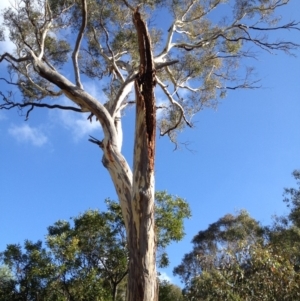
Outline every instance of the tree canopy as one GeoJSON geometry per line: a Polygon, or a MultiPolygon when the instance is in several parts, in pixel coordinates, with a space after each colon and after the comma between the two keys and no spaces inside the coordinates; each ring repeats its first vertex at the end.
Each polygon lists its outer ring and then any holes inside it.
{"type": "MultiPolygon", "coordinates": [[[[299,248],[300,238],[298,225],[294,221],[294,212],[299,211],[299,204],[296,200],[300,189],[289,188],[284,190],[288,197],[284,200],[293,203],[289,216],[277,217],[271,226],[264,226],[249,216],[248,212],[242,211],[234,215],[228,214],[209,226],[206,230],[199,232],[193,239],[193,250],[184,256],[181,264],[174,269],[174,273],[179,276],[184,284],[185,297],[189,300],[258,300],[295,300],[299,299],[300,276],[299,271],[299,248]]],[[[294,171],[294,177],[299,180],[299,171],[294,171]]]]}
{"type": "MultiPolygon", "coordinates": [[[[73,76],[68,79],[70,85],[73,77],[75,86],[83,88],[82,79],[90,78],[99,82],[105,93],[105,99],[99,99],[118,124],[121,112],[127,106],[134,103],[130,95],[138,70],[139,50],[136,32],[132,19],[132,10],[138,6],[143,17],[148,23],[156,72],[155,81],[165,97],[164,103],[156,107],[162,111],[158,123],[161,135],[168,135],[174,139],[175,130],[187,125],[192,126],[191,117],[198,111],[207,106],[216,106],[219,97],[224,97],[228,89],[249,88],[257,86],[257,79],[251,77],[251,65],[242,70],[240,65],[242,58],[256,58],[255,47],[271,52],[279,50],[289,53],[298,47],[295,42],[276,39],[269,39],[267,34],[279,30],[299,30],[298,24],[295,20],[282,25],[276,12],[282,6],[288,4],[288,0],[272,1],[229,1],[221,0],[199,1],[131,1],[59,0],[35,1],[21,0],[3,11],[4,22],[1,36],[3,41],[5,36],[4,28],[8,33],[8,38],[15,46],[14,52],[1,54],[0,61],[6,63],[8,75],[3,81],[19,89],[21,96],[16,101],[10,92],[6,96],[2,90],[3,103],[0,108],[7,109],[14,107],[21,109],[27,106],[26,119],[34,107],[60,108],[79,112],[92,111],[76,97],[70,95],[70,91],[62,86],[63,78],[59,79],[58,73],[65,77],[65,68],[73,69],[73,76]],[[59,103],[59,97],[64,95],[73,100],[79,107],[65,106],[59,103]],[[33,62],[40,58],[52,73],[46,74],[33,62]],[[160,17],[169,24],[168,30],[164,32],[159,23],[160,17]],[[216,21],[214,15],[216,10],[221,20],[216,21]],[[50,103],[41,102],[48,99],[50,103]]],[[[120,125],[115,128],[120,132],[120,125]]]]}

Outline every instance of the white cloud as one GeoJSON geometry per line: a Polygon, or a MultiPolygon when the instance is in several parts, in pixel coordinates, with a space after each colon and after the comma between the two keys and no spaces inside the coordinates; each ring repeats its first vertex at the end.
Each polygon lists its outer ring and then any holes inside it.
{"type": "Polygon", "coordinates": [[[168,276],[166,272],[160,272],[160,275],[158,276],[160,280],[165,280],[169,282],[173,282],[170,280],[172,280],[170,276],[168,276]]]}
{"type": "Polygon", "coordinates": [[[106,98],[106,97],[103,92],[102,89],[100,91],[101,85],[99,85],[99,82],[95,82],[91,80],[90,81],[84,82],[83,83],[84,88],[86,92],[87,92],[96,99],[103,104],[105,102],[106,98]]]}
{"type": "MultiPolygon", "coordinates": [[[[90,113],[77,113],[72,111],[64,110],[56,110],[50,111],[51,117],[53,122],[57,124],[61,125],[67,130],[71,131],[74,141],[76,142],[83,138],[85,138],[89,135],[96,131],[100,131],[101,127],[100,123],[93,117],[92,122],[87,119],[90,113]]],[[[61,104],[67,106],[76,106],[71,101],[64,97],[61,104]]]]}
{"type": "Polygon", "coordinates": [[[20,126],[12,125],[8,130],[9,134],[13,136],[18,142],[29,142],[33,144],[35,146],[39,146],[39,147],[47,143],[48,139],[39,128],[30,127],[28,124],[24,124],[20,126]]]}
{"type": "Polygon", "coordinates": [[[164,107],[157,110],[156,113],[157,120],[164,118],[165,116],[166,109],[163,109],[170,107],[170,101],[161,89],[157,89],[156,95],[156,106],[159,107],[159,106],[164,107]]]}
{"type": "Polygon", "coordinates": [[[58,111],[60,122],[62,122],[65,127],[66,128],[72,132],[74,140],[77,141],[91,133],[97,130],[101,129],[99,122],[95,120],[95,116],[91,122],[87,119],[90,113],[80,114],[69,111],[58,111]]]}

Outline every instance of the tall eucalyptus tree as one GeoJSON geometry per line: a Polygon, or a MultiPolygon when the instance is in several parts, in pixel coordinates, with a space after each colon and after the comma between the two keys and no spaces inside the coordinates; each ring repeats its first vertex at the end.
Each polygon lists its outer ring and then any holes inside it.
{"type": "Polygon", "coordinates": [[[70,110],[80,113],[90,111],[89,120],[96,119],[103,130],[103,140],[91,138],[91,142],[98,144],[103,153],[102,163],[109,172],[118,195],[126,228],[130,257],[127,299],[136,301],[157,300],[155,256],[156,251],[154,209],[154,174],[156,130],[158,126],[161,136],[167,135],[176,142],[176,132],[186,126],[192,127],[191,117],[204,107],[217,105],[218,97],[224,97],[228,89],[255,88],[255,80],[251,80],[251,68],[246,69],[243,77],[237,65],[245,57],[255,57],[254,47],[269,51],[279,50],[289,52],[299,45],[289,41],[272,41],[265,34],[273,31],[299,29],[297,22],[292,21],[283,25],[274,13],[282,6],[288,4],[288,0],[142,0],[17,0],[2,12],[4,22],[0,36],[3,41],[6,33],[16,48],[11,53],[5,52],[0,55],[0,63],[7,66],[7,76],[0,79],[11,86],[11,92],[1,92],[2,100],[0,109],[24,108],[27,119],[34,108],[70,110]],[[136,120],[133,168],[130,167],[122,153],[122,112],[129,104],[136,104],[136,120]],[[83,76],[99,81],[106,93],[105,99],[96,99],[85,90],[82,80],[83,76]],[[171,25],[165,33],[157,26],[152,26],[155,15],[171,25]],[[165,96],[166,103],[158,106],[155,101],[154,87],[159,88],[165,96]],[[64,96],[72,101],[75,106],[67,106],[61,101],[64,96]],[[73,69],[73,77],[67,76],[64,68],[73,69]],[[221,17],[218,23],[213,12],[218,10],[221,17]],[[162,112],[159,119],[155,116],[158,109],[162,112]],[[134,101],[130,96],[133,89],[135,94],[134,101]],[[20,94],[15,94],[15,89],[19,90],[20,94]]]}

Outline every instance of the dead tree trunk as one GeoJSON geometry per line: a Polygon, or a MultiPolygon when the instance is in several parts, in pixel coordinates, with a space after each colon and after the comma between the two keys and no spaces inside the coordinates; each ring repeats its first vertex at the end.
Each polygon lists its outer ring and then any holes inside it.
{"type": "Polygon", "coordinates": [[[154,172],[155,150],[156,126],[156,114],[154,90],[155,84],[155,70],[152,57],[151,42],[146,26],[139,12],[135,11],[133,16],[133,20],[137,30],[140,59],[140,68],[138,76],[135,82],[136,106],[136,120],[135,133],[134,158],[132,192],[132,217],[129,223],[128,241],[129,249],[129,267],[127,301],[157,301],[156,248],[154,210],[154,172]]]}

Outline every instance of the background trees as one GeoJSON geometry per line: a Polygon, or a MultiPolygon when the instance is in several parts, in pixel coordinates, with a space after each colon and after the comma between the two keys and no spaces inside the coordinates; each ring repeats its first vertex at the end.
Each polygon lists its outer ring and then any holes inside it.
{"type": "MultiPolygon", "coordinates": [[[[264,227],[243,211],[235,215],[227,215],[210,225],[207,230],[201,231],[195,236],[192,242],[194,246],[192,251],[184,256],[181,264],[174,269],[174,273],[179,275],[185,287],[185,296],[190,300],[247,300],[295,300],[299,298],[300,277],[299,270],[299,227],[294,221],[295,212],[299,211],[299,204],[297,200],[299,196],[300,187],[296,188],[284,189],[287,196],[286,200],[291,206],[291,210],[287,217],[277,217],[271,226],[264,227]]],[[[299,171],[294,171],[294,176],[299,181],[299,171]]]]}
{"type": "Polygon", "coordinates": [[[170,301],[174,300],[179,301],[184,301],[184,296],[183,296],[181,288],[165,280],[160,280],[159,283],[159,301],[170,301]]]}
{"type": "Polygon", "coordinates": [[[9,268],[7,266],[3,265],[4,266],[0,266],[0,301],[5,300],[11,296],[14,289],[15,283],[13,279],[13,274],[9,268]]]}
{"type": "MultiPolygon", "coordinates": [[[[1,262],[6,265],[0,270],[0,300],[41,300],[45,301],[86,300],[111,301],[125,300],[128,269],[128,249],[125,231],[125,227],[119,204],[110,200],[106,200],[107,211],[101,212],[94,210],[90,210],[72,219],[72,223],[65,221],[58,221],[48,228],[46,239],[47,248],[43,248],[41,241],[34,243],[26,240],[24,247],[20,245],[8,245],[5,251],[0,254],[1,262]]],[[[172,242],[181,240],[184,234],[183,220],[190,217],[189,206],[183,199],[170,195],[165,192],[156,192],[157,207],[156,216],[158,221],[157,226],[157,243],[161,255],[158,259],[158,264],[165,267],[168,263],[168,259],[164,249],[172,242]]],[[[171,295],[181,293],[181,290],[170,284],[163,282],[163,287],[168,291],[163,294],[169,298],[163,300],[171,300],[171,295]]]]}
{"type": "MultiPolygon", "coordinates": [[[[183,294],[181,288],[165,280],[159,280],[159,301],[180,300],[297,300],[299,296],[300,277],[299,270],[299,226],[293,221],[294,213],[299,210],[298,200],[300,188],[299,171],[294,171],[293,175],[297,181],[298,188],[285,189],[285,202],[291,205],[288,216],[276,217],[271,226],[263,226],[245,211],[241,211],[234,215],[228,214],[209,226],[206,230],[200,231],[193,239],[193,250],[184,256],[182,262],[174,271],[181,279],[184,285],[183,294]]],[[[125,301],[128,270],[128,253],[120,206],[111,200],[106,200],[108,211],[102,212],[90,210],[72,219],[72,222],[60,221],[49,227],[46,239],[47,248],[43,248],[40,241],[36,243],[25,241],[24,247],[17,245],[8,245],[5,251],[0,254],[1,263],[0,274],[0,300],[32,300],[55,301],[78,300],[125,301]]],[[[190,215],[188,204],[180,198],[169,195],[165,192],[158,192],[157,197],[157,219],[161,228],[157,229],[158,246],[163,248],[171,242],[180,240],[183,234],[183,220],[190,215]]],[[[159,259],[159,265],[166,264],[166,261],[159,259]]]]}

